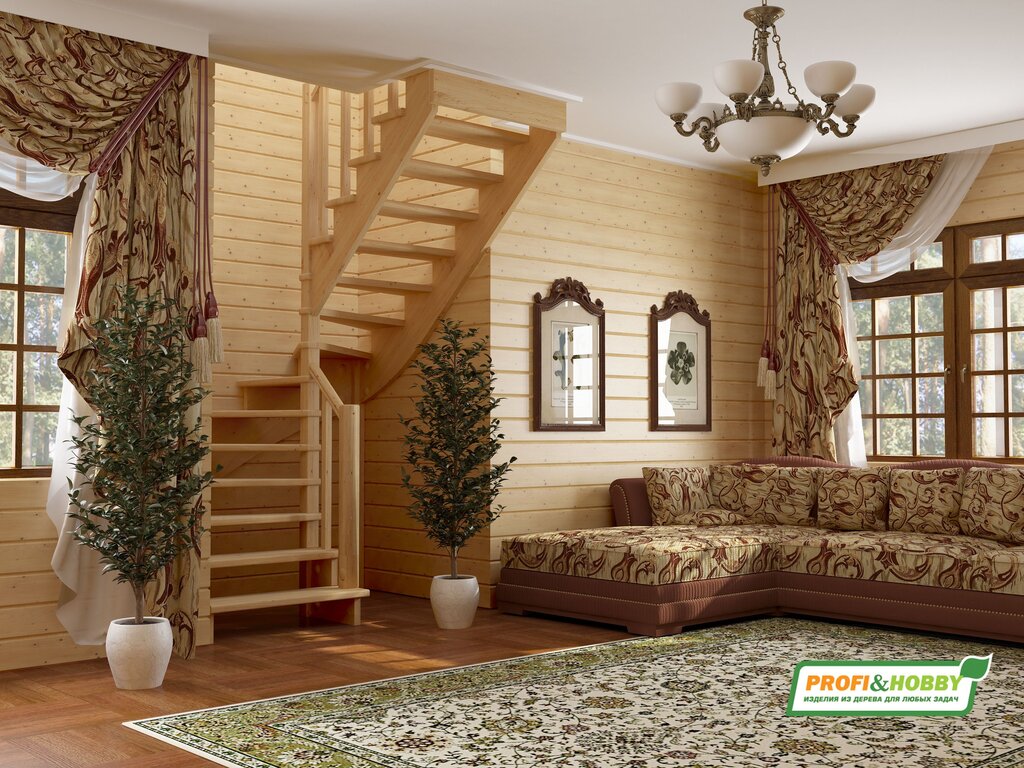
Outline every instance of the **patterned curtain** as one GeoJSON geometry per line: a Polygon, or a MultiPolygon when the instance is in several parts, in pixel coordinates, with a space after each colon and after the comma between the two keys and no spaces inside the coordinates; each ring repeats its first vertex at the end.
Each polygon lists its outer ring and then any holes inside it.
{"type": "MultiPolygon", "coordinates": [[[[99,172],[75,319],[60,346],[59,365],[67,378],[78,388],[93,362],[88,346],[92,323],[113,313],[118,288],[131,280],[143,294],[161,294],[177,299],[179,312],[190,312],[193,302],[193,264],[195,219],[196,105],[197,59],[182,53],[0,12],[0,38],[3,66],[0,75],[0,137],[22,153],[49,167],[76,175],[99,172]],[[168,73],[174,74],[139,127],[130,123],[168,73]],[[118,130],[134,130],[117,156],[103,156],[118,130]]],[[[198,557],[192,553],[169,568],[155,589],[155,613],[169,618],[175,630],[176,653],[189,658],[194,653],[198,598],[198,557]]]]}
{"type": "Polygon", "coordinates": [[[775,251],[776,293],[769,357],[776,384],[773,417],[773,453],[835,460],[833,425],[858,389],[846,347],[835,266],[859,262],[874,256],[890,243],[922,200],[945,156],[934,156],[781,184],[778,199],[778,227],[775,251]]]}

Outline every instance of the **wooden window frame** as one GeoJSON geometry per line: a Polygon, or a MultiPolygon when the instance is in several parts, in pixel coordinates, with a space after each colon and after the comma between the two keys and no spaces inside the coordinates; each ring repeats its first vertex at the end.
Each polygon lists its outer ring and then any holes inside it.
{"type": "MultiPolygon", "coordinates": [[[[1009,369],[1009,332],[1024,331],[1024,327],[1009,325],[1007,300],[1003,302],[1004,317],[1001,326],[983,330],[998,332],[1003,336],[1003,370],[987,373],[1003,377],[1004,411],[981,414],[974,414],[973,397],[973,342],[971,290],[1024,286],[1024,259],[1006,260],[1008,235],[1024,233],[1024,217],[946,228],[937,240],[943,244],[943,267],[907,271],[873,283],[849,282],[852,300],[859,300],[911,296],[913,321],[914,295],[942,292],[943,296],[945,378],[945,400],[946,458],[968,458],[1007,464],[1024,464],[1024,457],[1011,457],[1011,418],[1024,418],[1024,412],[1012,412],[1009,388],[1011,375],[1024,375],[1024,369],[1009,369]],[[1005,418],[1005,457],[975,457],[974,452],[974,420],[975,416],[1005,418]],[[1002,236],[1002,261],[971,264],[971,241],[977,237],[1002,236]]],[[[868,460],[875,462],[902,462],[924,457],[917,453],[917,406],[915,385],[911,414],[904,417],[913,419],[914,454],[910,456],[888,456],[868,453],[868,460]]],[[[917,379],[916,353],[911,360],[911,373],[891,377],[917,379]]],[[[877,430],[878,413],[865,414],[877,430]]],[[[910,339],[919,335],[913,327],[910,339]]],[[[873,435],[873,442],[877,445],[877,435],[873,435]]],[[[875,340],[873,324],[871,340],[875,340]]]]}
{"type": "Polygon", "coordinates": [[[40,405],[23,403],[23,397],[25,354],[36,352],[57,353],[56,345],[30,345],[25,343],[25,302],[28,295],[64,295],[64,287],[30,285],[26,283],[26,230],[41,230],[71,235],[74,227],[75,215],[81,192],[55,203],[44,203],[23,198],[0,189],[0,226],[17,231],[17,274],[15,283],[0,282],[0,290],[16,293],[17,318],[14,344],[0,343],[0,352],[15,352],[15,405],[0,404],[0,414],[14,413],[14,467],[0,469],[0,479],[11,478],[45,477],[51,474],[51,467],[22,467],[24,415],[28,413],[59,413],[59,405],[40,405]]]}

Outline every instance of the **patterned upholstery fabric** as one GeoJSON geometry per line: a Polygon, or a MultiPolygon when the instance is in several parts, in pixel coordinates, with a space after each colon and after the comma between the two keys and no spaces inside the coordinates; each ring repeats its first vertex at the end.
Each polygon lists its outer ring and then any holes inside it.
{"type": "Polygon", "coordinates": [[[822,528],[844,531],[882,531],[886,529],[890,476],[890,471],[888,467],[861,469],[850,468],[838,469],[822,469],[817,471],[820,482],[817,495],[817,525],[822,528]]]}
{"type": "Polygon", "coordinates": [[[764,524],[810,526],[814,524],[813,513],[817,490],[817,473],[822,470],[805,467],[757,466],[756,465],[715,465],[711,471],[711,487],[712,503],[721,508],[742,514],[745,521],[751,524],[764,524]]]}
{"type": "Polygon", "coordinates": [[[1024,548],[1005,548],[985,553],[976,566],[976,582],[969,588],[1007,594],[1024,595],[1024,548]]]}
{"type": "Polygon", "coordinates": [[[858,532],[829,532],[824,535],[808,535],[802,538],[780,541],[774,545],[780,570],[800,573],[958,589],[979,589],[987,591],[988,587],[978,582],[975,571],[986,555],[1003,550],[999,544],[986,540],[955,536],[886,531],[862,531],[858,532]]]}
{"type": "Polygon", "coordinates": [[[789,526],[733,526],[694,527],[686,526],[635,526],[530,534],[504,540],[502,548],[502,567],[648,585],[657,585],[764,572],[775,570],[773,542],[805,534],[808,529],[789,526]]]}
{"type": "Polygon", "coordinates": [[[964,474],[963,495],[959,519],[960,529],[965,535],[993,540],[1016,545],[1024,544],[1024,470],[1017,468],[973,468],[964,474]]]}
{"type": "Polygon", "coordinates": [[[654,523],[658,525],[688,525],[697,524],[695,514],[711,506],[710,491],[710,470],[706,467],[686,467],[662,468],[644,467],[643,472],[654,523]]]}
{"type": "Polygon", "coordinates": [[[915,470],[893,469],[891,473],[889,517],[889,530],[960,535],[960,526],[958,520],[961,503],[963,473],[958,469],[932,470],[915,470]]]}
{"type": "Polygon", "coordinates": [[[635,526],[530,534],[504,540],[501,560],[504,567],[646,585],[657,585],[774,571],[779,571],[925,586],[1024,595],[1024,547],[1008,548],[998,542],[961,536],[887,531],[840,532],[799,526],[729,525],[704,528],[691,526],[635,526]]]}

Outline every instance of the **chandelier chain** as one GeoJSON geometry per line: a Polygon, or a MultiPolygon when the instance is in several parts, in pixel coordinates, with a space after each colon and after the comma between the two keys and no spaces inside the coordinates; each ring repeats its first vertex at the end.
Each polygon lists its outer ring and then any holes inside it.
{"type": "Polygon", "coordinates": [[[796,99],[799,106],[803,107],[804,103],[797,90],[793,84],[789,76],[787,63],[783,57],[781,50],[781,37],[778,32],[775,24],[770,27],[772,34],[772,40],[775,44],[778,55],[778,67],[784,76],[788,87],[788,93],[796,99]]]}

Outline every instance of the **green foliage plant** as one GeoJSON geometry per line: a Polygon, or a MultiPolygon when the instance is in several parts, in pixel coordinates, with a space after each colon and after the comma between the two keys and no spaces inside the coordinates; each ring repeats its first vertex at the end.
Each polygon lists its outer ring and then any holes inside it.
{"type": "Polygon", "coordinates": [[[75,488],[69,479],[70,516],[80,523],[73,535],[78,542],[99,552],[105,573],[115,572],[117,582],[130,584],[135,596],[135,625],[144,623],[144,592],[148,583],[181,553],[198,547],[203,513],[202,491],[212,483],[212,474],[197,471],[209,448],[191,411],[208,393],[193,382],[188,350],[187,321],[168,300],[140,296],[131,285],[120,293],[120,307],[112,317],[96,322],[93,344],[98,364],[85,381],[86,397],[96,411],[96,418],[75,417],[83,433],[71,439],[74,445],[73,467],[84,477],[82,487],[75,488]],[[91,494],[82,494],[83,487],[91,488],[91,494]]]}
{"type": "Polygon", "coordinates": [[[502,398],[494,398],[494,374],[486,340],[477,337],[478,329],[467,329],[454,320],[442,319],[436,339],[420,345],[418,358],[413,363],[420,380],[420,397],[415,401],[416,418],[399,418],[406,430],[404,459],[414,472],[401,471],[403,484],[413,498],[408,514],[422,525],[429,539],[449,554],[451,579],[458,578],[457,553],[472,537],[498,517],[502,508],[493,504],[514,458],[492,466],[492,459],[500,449],[499,420],[490,417],[502,398]]]}

